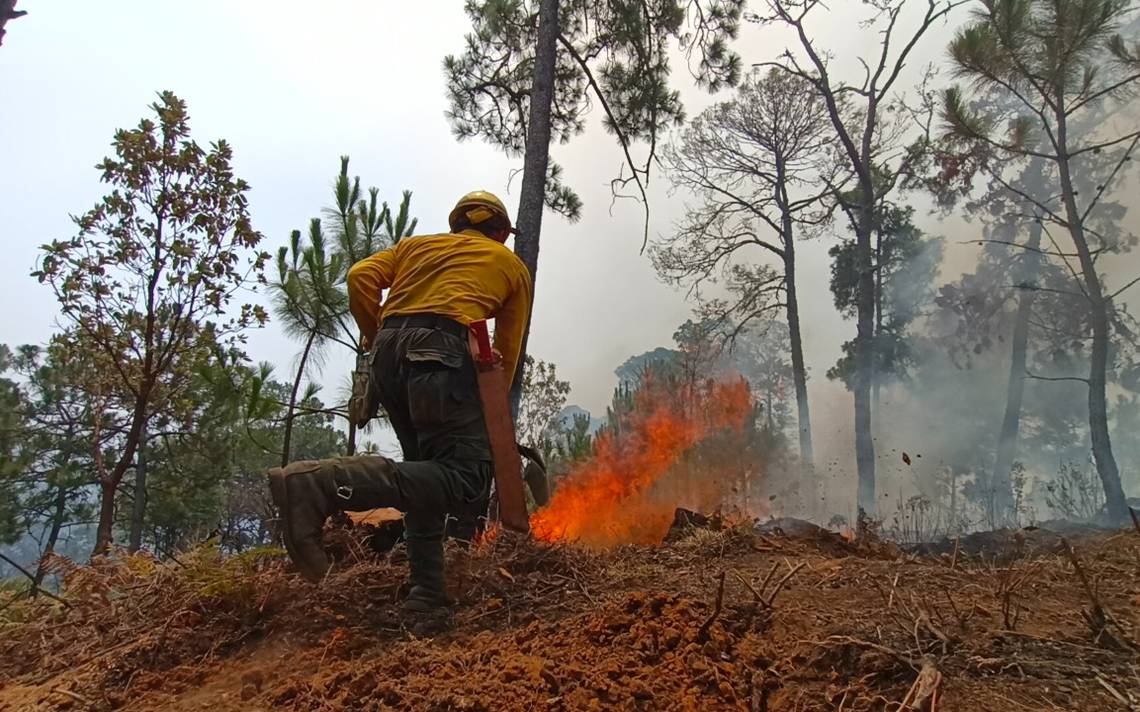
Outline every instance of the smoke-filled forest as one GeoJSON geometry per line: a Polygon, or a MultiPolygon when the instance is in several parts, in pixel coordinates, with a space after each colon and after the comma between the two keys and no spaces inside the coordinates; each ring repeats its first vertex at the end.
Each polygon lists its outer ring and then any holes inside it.
{"type": "MultiPolygon", "coordinates": [[[[335,73],[388,109],[359,111],[354,100],[304,102],[304,120],[324,136],[313,162],[300,148],[224,139],[232,116],[277,135],[272,81],[198,123],[195,103],[211,84],[167,81],[194,75],[172,56],[90,59],[111,80],[147,70],[166,82],[113,109],[114,125],[70,117],[92,152],[66,157],[78,177],[47,186],[42,167],[5,160],[0,216],[7,244],[26,243],[32,265],[16,264],[0,359],[0,709],[542,709],[951,710],[1140,709],[1140,325],[1129,306],[1139,293],[1140,20],[1132,0],[688,0],[469,0],[441,25],[435,45],[366,72],[293,41],[301,93],[335,73]],[[339,507],[317,533],[332,566],[316,586],[302,580],[287,513],[265,476],[298,461],[413,461],[397,410],[358,415],[379,360],[361,328],[352,277],[377,254],[403,254],[425,236],[459,233],[447,212],[462,193],[487,188],[508,200],[509,248],[534,294],[507,403],[524,465],[527,532],[505,526],[509,492],[499,485],[469,537],[456,510],[432,511],[446,528],[447,611],[424,618],[399,608],[417,540],[409,507],[339,507]],[[343,116],[410,115],[441,102],[430,131],[355,133],[343,116]],[[387,73],[405,76],[437,103],[384,90],[387,73]],[[288,176],[291,187],[264,193],[250,174],[288,176]],[[50,329],[26,329],[42,304],[50,329]]],[[[23,75],[0,114],[4,150],[18,157],[24,129],[66,121],[29,98],[37,48],[71,10],[0,0],[0,88],[10,66],[23,75]]],[[[179,33],[109,9],[99,42],[126,43],[139,32],[179,33]]],[[[394,23],[431,29],[433,11],[348,4],[331,12],[368,12],[394,23]]],[[[336,56],[336,33],[312,39],[336,56]]],[[[230,71],[261,72],[254,58],[230,71]]]]}

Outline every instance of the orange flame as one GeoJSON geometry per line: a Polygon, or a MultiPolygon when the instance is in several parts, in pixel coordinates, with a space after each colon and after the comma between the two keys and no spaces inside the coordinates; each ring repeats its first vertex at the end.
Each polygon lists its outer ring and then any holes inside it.
{"type": "Polygon", "coordinates": [[[561,481],[549,505],[532,516],[531,527],[534,537],[546,541],[575,541],[597,549],[626,544],[658,544],[667,532],[673,517],[675,502],[656,501],[645,495],[679,460],[686,451],[711,433],[730,428],[741,429],[751,409],[751,398],[747,384],[741,380],[731,383],[712,383],[706,390],[681,395],[651,384],[638,391],[628,426],[618,436],[608,431],[597,438],[592,456],[580,464],[561,481]]]}

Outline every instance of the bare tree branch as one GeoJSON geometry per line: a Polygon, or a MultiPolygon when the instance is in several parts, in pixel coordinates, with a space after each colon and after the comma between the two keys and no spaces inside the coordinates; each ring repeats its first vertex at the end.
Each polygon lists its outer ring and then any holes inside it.
{"type": "Polygon", "coordinates": [[[1027,378],[1034,380],[1049,382],[1065,382],[1069,381],[1074,382],[1079,382],[1089,385],[1089,379],[1080,377],[1046,377],[1037,375],[1027,370],[1025,376],[1027,378]]]}
{"type": "MultiPolygon", "coordinates": [[[[580,67],[587,79],[588,83],[610,120],[611,127],[617,136],[627,163],[632,171],[631,178],[638,187],[645,213],[643,242],[641,248],[643,254],[648,243],[650,214],[649,203],[645,186],[641,180],[640,173],[644,173],[648,178],[649,168],[649,162],[644,169],[639,169],[635,163],[629,151],[630,141],[624,133],[605,96],[597,82],[587,62],[567,38],[560,33],[558,37],[558,41],[580,67]]],[[[621,181],[620,177],[614,181],[621,181]]],[[[651,149],[651,159],[653,154],[651,149]]]]}

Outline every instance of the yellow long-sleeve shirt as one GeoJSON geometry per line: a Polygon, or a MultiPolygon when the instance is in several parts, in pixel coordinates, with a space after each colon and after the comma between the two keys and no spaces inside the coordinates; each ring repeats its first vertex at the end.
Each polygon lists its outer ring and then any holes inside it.
{"type": "Polygon", "coordinates": [[[505,246],[471,229],[458,234],[444,234],[406,238],[395,245],[358,262],[348,271],[347,282],[350,309],[366,345],[371,343],[384,317],[429,313],[441,315],[465,324],[484,319],[495,319],[494,347],[501,353],[509,377],[513,378],[531,305],[532,287],[529,273],[522,261],[505,246]],[[381,306],[381,292],[388,288],[387,297],[381,306]]]}

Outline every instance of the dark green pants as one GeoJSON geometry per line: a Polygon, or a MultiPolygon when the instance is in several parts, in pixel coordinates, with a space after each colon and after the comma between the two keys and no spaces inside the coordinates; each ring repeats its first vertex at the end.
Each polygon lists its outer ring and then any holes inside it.
{"type": "MultiPolygon", "coordinates": [[[[380,329],[373,345],[371,384],[376,398],[383,407],[403,449],[405,461],[396,464],[406,505],[405,530],[408,542],[442,542],[448,515],[465,520],[486,513],[493,473],[491,455],[482,412],[475,368],[460,327],[452,322],[444,322],[439,329],[410,326],[380,329]]],[[[398,318],[384,321],[386,325],[408,321],[398,318]]]]}

